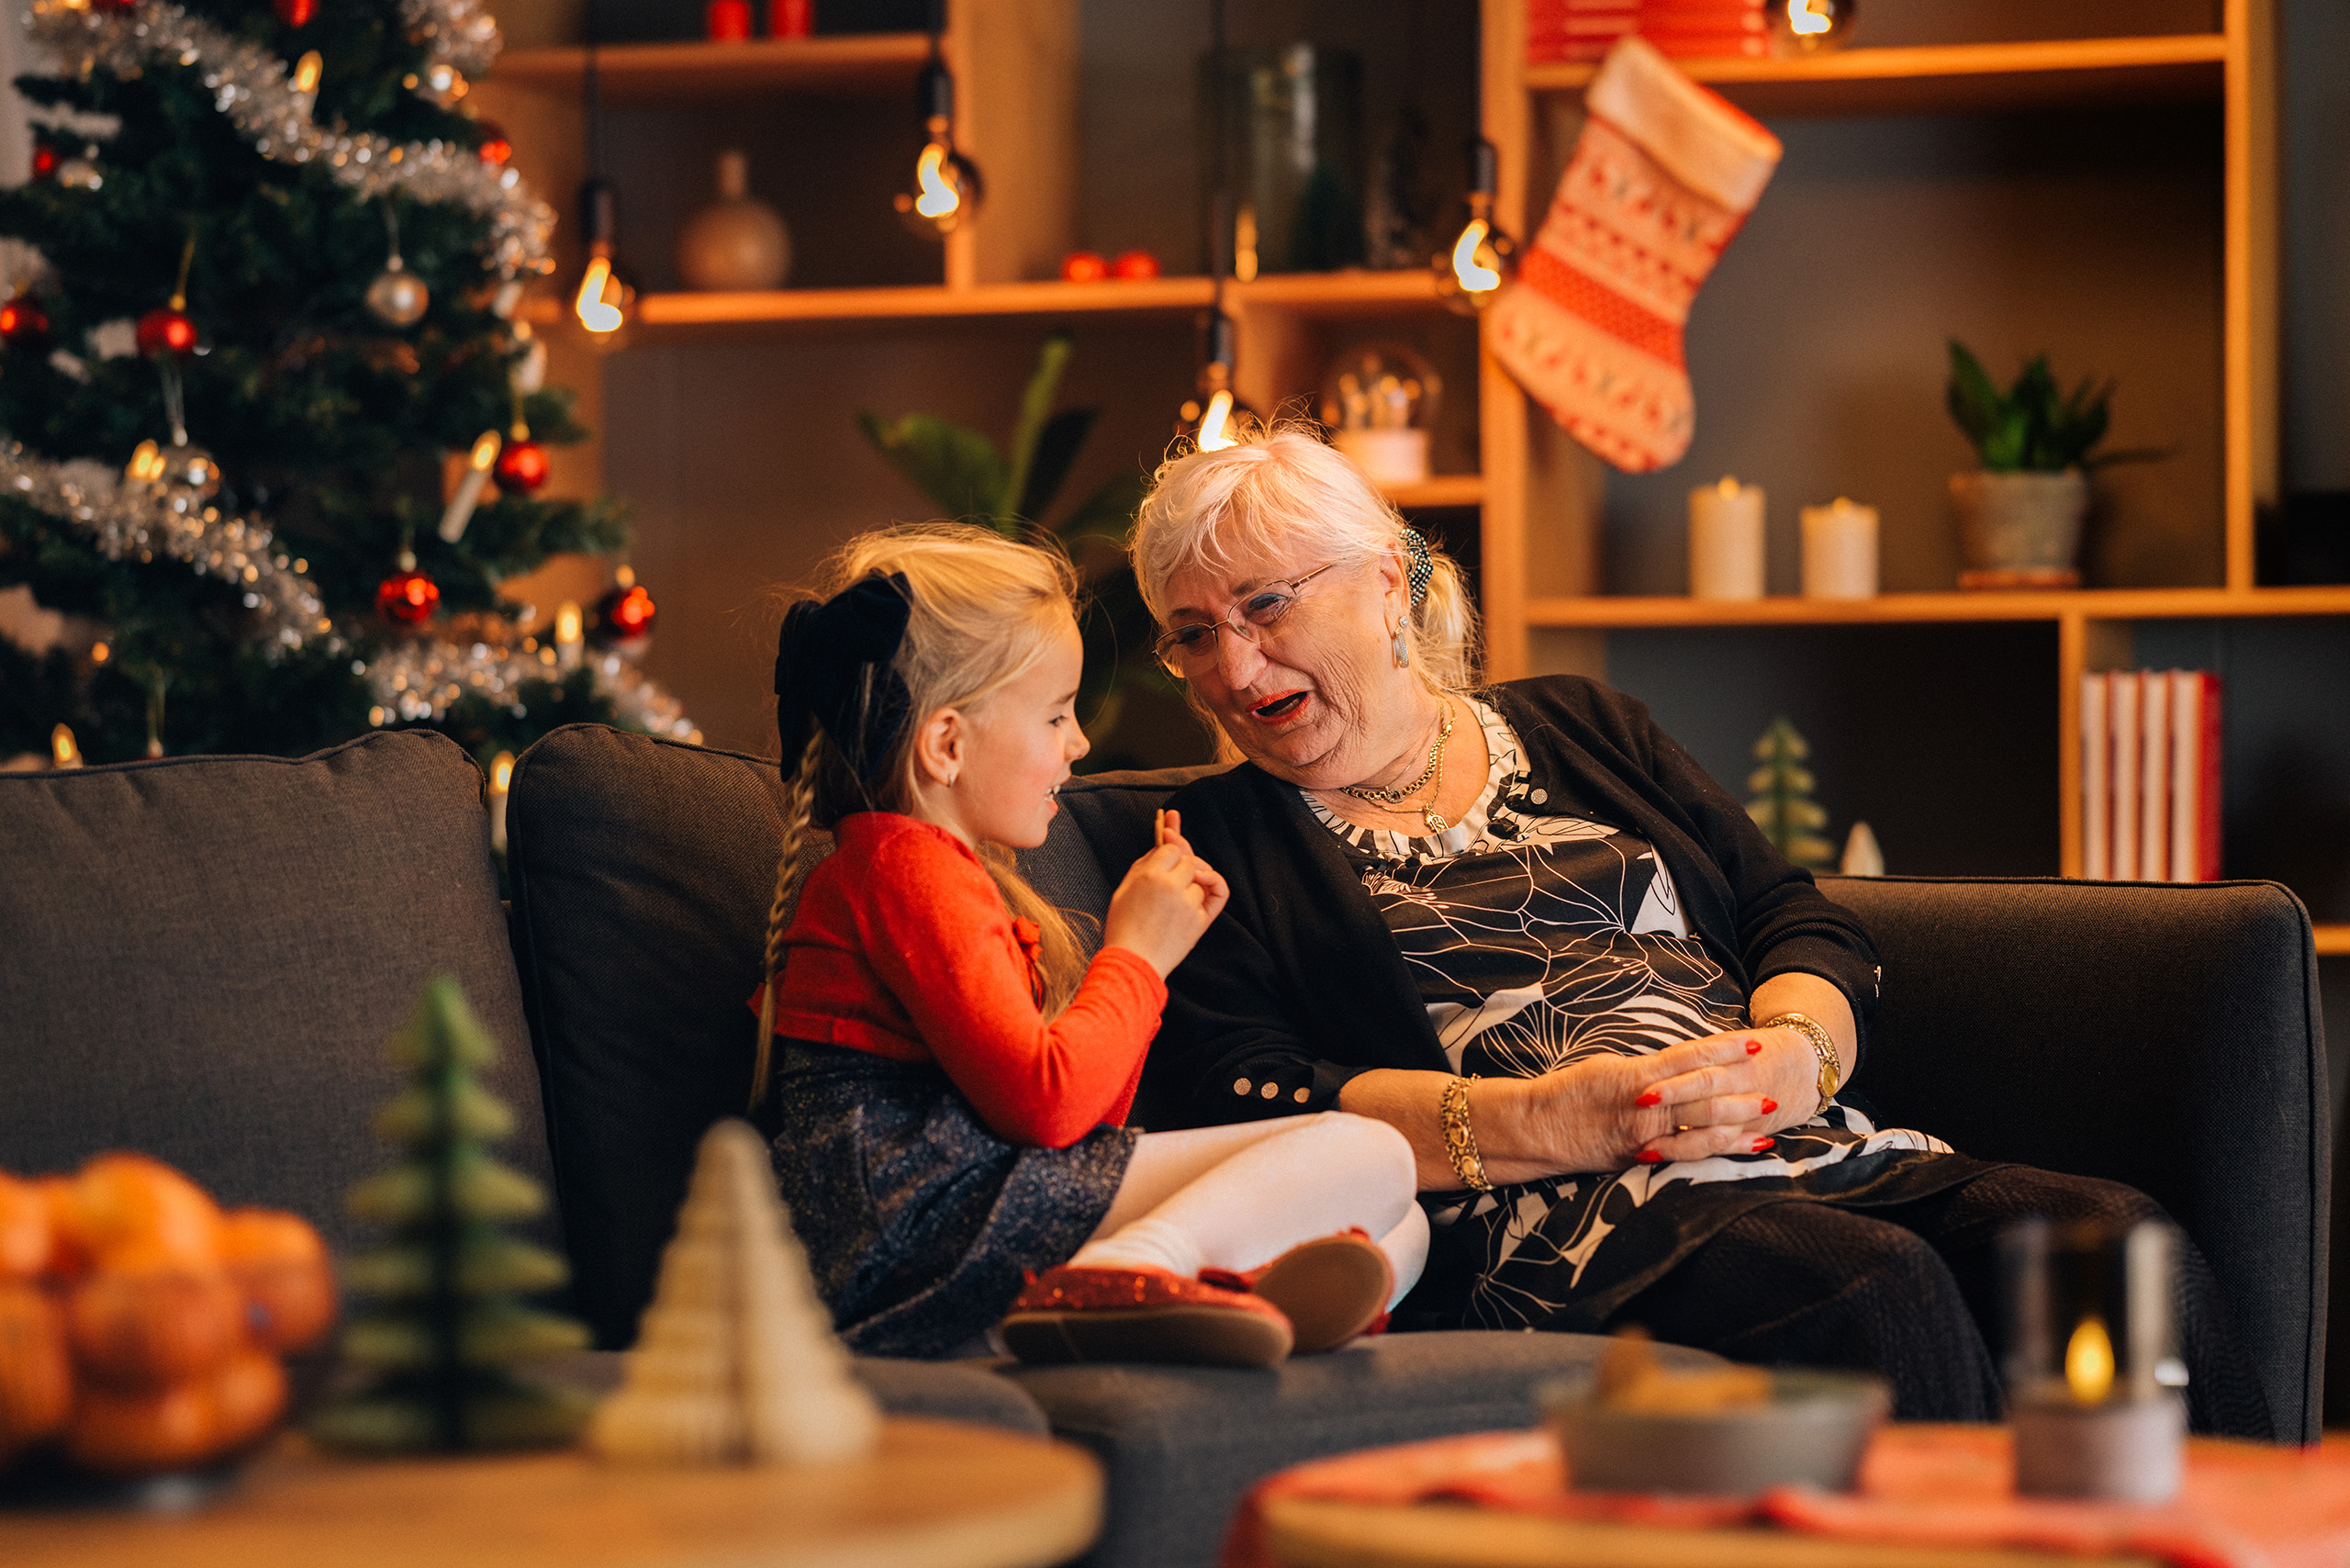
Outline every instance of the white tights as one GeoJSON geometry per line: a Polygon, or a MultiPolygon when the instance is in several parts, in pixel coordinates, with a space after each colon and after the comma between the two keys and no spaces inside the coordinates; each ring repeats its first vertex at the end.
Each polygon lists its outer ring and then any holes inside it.
{"type": "Polygon", "coordinates": [[[1264,1264],[1298,1243],[1359,1226],[1376,1240],[1390,1260],[1396,1281],[1391,1306],[1418,1280],[1429,1248],[1428,1224],[1416,1200],[1415,1159],[1404,1136],[1382,1122],[1346,1113],[1330,1113],[1141,1136],[1112,1206],[1095,1233],[1069,1261],[1075,1267],[1159,1268],[1190,1278],[1205,1267],[1243,1272],[1264,1264]]]}

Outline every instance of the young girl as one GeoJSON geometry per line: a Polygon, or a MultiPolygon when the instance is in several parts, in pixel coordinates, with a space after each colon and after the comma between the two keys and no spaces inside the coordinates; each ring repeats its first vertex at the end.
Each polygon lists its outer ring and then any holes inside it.
{"type": "Polygon", "coordinates": [[[780,636],[775,682],[789,788],[763,989],[754,1105],[772,1098],[778,1175],[844,1340],[861,1353],[935,1357],[973,1349],[1000,1320],[1006,1346],[1024,1361],[1156,1360],[1260,1366],[1361,1333],[1416,1280],[1427,1242],[1408,1144],[1383,1123],[1337,1113],[1158,1135],[1123,1127],[1165,999],[1164,980],[1226,902],[1224,879],[1192,853],[1170,812],[1111,900],[1100,950],[1088,964],[1069,921],[1020,879],[1008,851],[1044,844],[1059,787],[1089,747],[1072,712],[1083,657],[1067,561],[973,527],[934,525],[861,535],[830,564],[828,599],[793,605],[780,636]],[[830,827],[836,847],[811,869],[799,862],[811,828],[830,827]]]}

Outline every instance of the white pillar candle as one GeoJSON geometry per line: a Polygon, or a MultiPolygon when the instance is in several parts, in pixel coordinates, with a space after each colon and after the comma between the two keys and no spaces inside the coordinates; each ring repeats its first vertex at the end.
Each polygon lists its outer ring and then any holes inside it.
{"type": "Polygon", "coordinates": [[[1878,591],[1878,513],[1875,508],[1858,505],[1840,496],[1830,506],[1801,508],[1803,593],[1807,598],[1865,599],[1878,591]]]}
{"type": "Polygon", "coordinates": [[[1698,599],[1744,600],[1762,599],[1765,590],[1765,491],[1758,485],[1743,485],[1727,476],[1716,485],[1698,487],[1689,492],[1689,577],[1691,596],[1698,599]]]}

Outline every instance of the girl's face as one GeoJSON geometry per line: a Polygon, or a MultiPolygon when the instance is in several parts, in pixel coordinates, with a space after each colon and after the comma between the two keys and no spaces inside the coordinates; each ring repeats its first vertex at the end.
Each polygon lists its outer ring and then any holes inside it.
{"type": "Polygon", "coordinates": [[[1082,643],[1074,621],[1065,621],[1045,652],[1023,675],[961,710],[942,710],[925,722],[918,763],[918,814],[972,844],[990,841],[1013,849],[1042,846],[1058,808],[1057,790],[1090,747],[1075,718],[1073,706],[1083,664],[1082,643]]]}

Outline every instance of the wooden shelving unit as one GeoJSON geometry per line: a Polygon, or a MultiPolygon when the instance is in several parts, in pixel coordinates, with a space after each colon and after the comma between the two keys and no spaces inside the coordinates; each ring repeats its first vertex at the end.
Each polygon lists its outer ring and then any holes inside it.
{"type": "Polygon", "coordinates": [[[2321,924],[2315,926],[2315,950],[2321,957],[2333,956],[2350,956],[2350,924],[2321,924]]]}
{"type": "MultiPolygon", "coordinates": [[[[1203,277],[1166,278],[1077,284],[1057,281],[856,289],[786,289],[752,293],[666,293],[647,295],[639,303],[639,319],[645,328],[730,328],[810,322],[881,321],[922,318],[1202,311],[1214,299],[1213,281],[1203,277]]],[[[1428,311],[1438,308],[1432,277],[1416,271],[1408,273],[1348,273],[1265,275],[1247,283],[1227,282],[1225,303],[1231,312],[1277,314],[1308,319],[1363,318],[1428,311]]]]}
{"type": "MultiPolygon", "coordinates": [[[[596,50],[595,62],[605,103],[624,107],[788,92],[843,96],[902,96],[910,99],[930,49],[927,35],[910,33],[745,40],[738,43],[688,42],[604,45],[596,50]]],[[[495,78],[509,88],[576,93],[584,87],[588,51],[584,47],[515,50],[499,55],[495,78]]]]}
{"type": "Polygon", "coordinates": [[[1407,510],[1475,508],[1482,506],[1487,487],[1482,475],[1438,475],[1416,484],[1382,486],[1383,495],[1398,508],[1407,510]]]}
{"type": "Polygon", "coordinates": [[[1528,624],[1543,628],[1581,629],[2004,622],[2132,622],[2173,619],[2350,615],[2350,587],[2238,589],[2206,588],[2096,589],[2058,592],[2003,592],[1897,593],[1851,600],[1778,597],[1749,601],[1706,600],[1676,596],[1592,596],[1529,600],[1527,609],[1528,624]]]}

